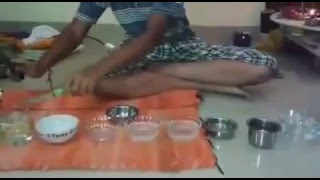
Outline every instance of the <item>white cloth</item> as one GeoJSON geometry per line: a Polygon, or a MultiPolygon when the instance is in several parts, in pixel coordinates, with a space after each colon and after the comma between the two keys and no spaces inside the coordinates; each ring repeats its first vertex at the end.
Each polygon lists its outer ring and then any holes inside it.
{"type": "Polygon", "coordinates": [[[50,38],[54,36],[56,36],[60,34],[60,32],[53,28],[49,26],[45,25],[41,25],[33,28],[30,36],[29,37],[22,40],[25,45],[29,45],[37,42],[43,39],[50,38]]]}

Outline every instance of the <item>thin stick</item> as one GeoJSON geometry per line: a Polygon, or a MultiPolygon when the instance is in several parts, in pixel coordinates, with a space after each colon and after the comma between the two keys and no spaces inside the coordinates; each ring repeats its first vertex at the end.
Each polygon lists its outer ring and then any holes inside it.
{"type": "Polygon", "coordinates": [[[48,70],[48,80],[47,80],[49,84],[50,91],[53,97],[55,96],[54,92],[54,88],[52,79],[51,75],[52,71],[50,70],[48,70]]]}

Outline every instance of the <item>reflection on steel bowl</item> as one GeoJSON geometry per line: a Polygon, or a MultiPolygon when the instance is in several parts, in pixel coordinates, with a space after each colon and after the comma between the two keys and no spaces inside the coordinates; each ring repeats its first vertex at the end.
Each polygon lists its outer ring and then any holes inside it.
{"type": "Polygon", "coordinates": [[[234,121],[230,119],[222,117],[212,117],[210,118],[206,118],[204,121],[203,125],[206,130],[208,134],[216,139],[230,139],[234,137],[234,133],[237,128],[237,123],[234,121]]]}
{"type": "Polygon", "coordinates": [[[139,113],[139,112],[138,108],[132,106],[124,105],[119,105],[112,107],[107,110],[106,113],[109,119],[113,124],[118,125],[122,125],[130,123],[135,120],[135,119],[139,113]]]}

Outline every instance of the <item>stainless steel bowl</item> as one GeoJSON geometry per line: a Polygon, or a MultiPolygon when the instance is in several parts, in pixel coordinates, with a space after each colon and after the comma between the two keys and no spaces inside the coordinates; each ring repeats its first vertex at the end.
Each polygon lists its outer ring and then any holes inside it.
{"type": "Polygon", "coordinates": [[[212,117],[204,119],[204,121],[203,125],[206,130],[208,134],[216,139],[230,139],[234,137],[234,133],[237,128],[237,123],[234,121],[228,118],[220,117],[212,117]]]}
{"type": "Polygon", "coordinates": [[[309,17],[311,18],[306,18],[305,21],[305,25],[308,26],[320,26],[320,18],[316,17],[309,17]]]}
{"type": "Polygon", "coordinates": [[[139,112],[138,108],[132,106],[124,105],[120,105],[109,108],[106,112],[106,113],[110,122],[116,125],[123,125],[128,124],[135,120],[136,117],[138,116],[139,112]]]}
{"type": "Polygon", "coordinates": [[[281,124],[267,119],[261,118],[252,118],[247,121],[248,129],[249,127],[248,136],[249,144],[253,145],[255,147],[263,149],[271,149],[275,146],[278,132],[281,130],[281,124]]]}

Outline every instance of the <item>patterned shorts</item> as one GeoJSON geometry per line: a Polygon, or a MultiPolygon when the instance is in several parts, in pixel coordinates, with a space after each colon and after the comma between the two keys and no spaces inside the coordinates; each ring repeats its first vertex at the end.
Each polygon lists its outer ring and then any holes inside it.
{"type": "Polygon", "coordinates": [[[108,74],[108,76],[111,76],[120,74],[139,70],[146,67],[152,63],[177,63],[194,62],[198,62],[220,60],[238,61],[252,64],[257,65],[269,67],[277,73],[277,63],[274,57],[262,52],[249,48],[231,46],[217,45],[211,45],[203,41],[200,38],[192,37],[185,41],[171,42],[167,42],[155,48],[153,52],[148,54],[147,56],[137,63],[132,64],[126,67],[108,74]]]}

